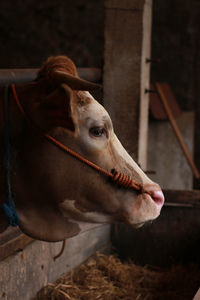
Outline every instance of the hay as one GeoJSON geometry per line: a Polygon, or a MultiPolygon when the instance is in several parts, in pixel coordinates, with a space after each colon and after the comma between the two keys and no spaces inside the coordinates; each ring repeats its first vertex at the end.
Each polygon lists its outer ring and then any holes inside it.
{"type": "Polygon", "coordinates": [[[116,256],[112,255],[107,256],[102,254],[97,253],[95,257],[90,259],[78,268],[63,276],[59,280],[54,283],[50,283],[38,293],[36,299],[41,300],[117,300],[121,299],[126,300],[188,300],[192,299],[200,284],[200,269],[193,265],[181,266],[174,266],[168,270],[164,270],[156,267],[141,267],[129,262],[122,263],[116,256]]]}

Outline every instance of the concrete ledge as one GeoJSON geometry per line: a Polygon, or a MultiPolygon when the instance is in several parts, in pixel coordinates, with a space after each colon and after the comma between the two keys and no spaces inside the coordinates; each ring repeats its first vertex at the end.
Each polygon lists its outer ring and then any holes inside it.
{"type": "Polygon", "coordinates": [[[24,250],[13,255],[0,262],[0,299],[18,300],[27,300],[32,299],[41,288],[49,282],[55,281],[58,277],[76,267],[84,261],[91,255],[97,251],[105,247],[108,249],[110,248],[110,225],[100,225],[100,226],[67,240],[65,250],[61,257],[60,257],[54,262],[53,257],[58,254],[62,246],[62,242],[54,243],[50,243],[38,241],[35,241],[28,245],[24,250]]]}

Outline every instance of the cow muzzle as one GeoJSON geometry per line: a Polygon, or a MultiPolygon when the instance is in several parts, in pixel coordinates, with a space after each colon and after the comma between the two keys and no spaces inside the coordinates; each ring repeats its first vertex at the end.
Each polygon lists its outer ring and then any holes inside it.
{"type": "Polygon", "coordinates": [[[159,185],[155,184],[144,184],[142,190],[136,197],[131,197],[130,193],[129,196],[124,203],[123,208],[122,216],[123,220],[122,221],[129,224],[130,225],[135,228],[141,227],[144,224],[151,221],[155,220],[160,214],[162,208],[164,204],[164,197],[163,193],[160,188],[159,185]]]}
{"type": "Polygon", "coordinates": [[[164,202],[165,200],[164,195],[162,191],[158,185],[146,184],[147,185],[143,185],[143,194],[146,194],[150,196],[157,208],[157,209],[159,212],[160,213],[162,206],[163,208],[164,202]]]}

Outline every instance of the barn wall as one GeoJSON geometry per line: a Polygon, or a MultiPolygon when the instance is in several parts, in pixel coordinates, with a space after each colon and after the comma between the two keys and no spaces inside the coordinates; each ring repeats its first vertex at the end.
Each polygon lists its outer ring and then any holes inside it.
{"type": "Polygon", "coordinates": [[[101,67],[103,62],[103,36],[104,32],[103,23],[104,15],[103,0],[94,1],[90,0],[85,1],[81,0],[71,1],[60,0],[36,1],[33,0],[23,1],[18,0],[14,1],[9,0],[0,2],[0,44],[4,46],[0,48],[0,68],[38,67],[48,56],[59,54],[65,54],[74,59],[77,65],[86,67],[89,66],[101,67]]]}
{"type": "MultiPolygon", "coordinates": [[[[186,140],[186,144],[189,140],[192,142],[194,136],[194,157],[199,170],[200,170],[200,157],[199,153],[200,145],[200,62],[199,58],[200,54],[200,1],[193,0],[189,1],[185,0],[174,0],[164,1],[154,0],[153,5],[152,47],[152,58],[161,60],[151,64],[151,81],[155,82],[156,81],[167,82],[169,83],[182,110],[195,112],[195,123],[194,130],[190,139],[186,140]]],[[[170,140],[165,139],[165,144],[170,146],[170,140]]],[[[184,166],[181,166],[182,171],[181,172],[184,173],[184,166]]],[[[196,185],[199,190],[199,180],[196,185]]],[[[188,125],[192,128],[192,122],[188,125]]],[[[154,144],[155,152],[157,144],[154,144]]],[[[166,173],[166,180],[168,178],[166,173]]],[[[159,136],[157,138],[159,141],[159,136]]]]}
{"type": "MultiPolygon", "coordinates": [[[[166,189],[185,190],[189,190],[193,188],[193,174],[191,169],[185,157],[172,128],[169,121],[160,121],[150,120],[149,129],[149,136],[148,155],[149,159],[148,164],[148,170],[155,171],[155,174],[150,174],[151,179],[159,183],[161,187],[166,189]]],[[[176,120],[179,128],[183,136],[183,138],[189,150],[190,155],[193,156],[194,152],[194,112],[183,112],[181,116],[176,120]]]]}

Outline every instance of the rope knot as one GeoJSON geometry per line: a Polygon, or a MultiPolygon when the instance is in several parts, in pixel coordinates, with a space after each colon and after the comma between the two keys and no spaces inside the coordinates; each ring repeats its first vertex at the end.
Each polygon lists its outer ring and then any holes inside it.
{"type": "Polygon", "coordinates": [[[141,191],[142,189],[142,185],[137,182],[131,178],[131,176],[125,174],[120,172],[115,169],[114,169],[111,171],[113,176],[112,177],[113,182],[114,182],[120,187],[128,188],[132,188],[136,190],[141,191]]]}

